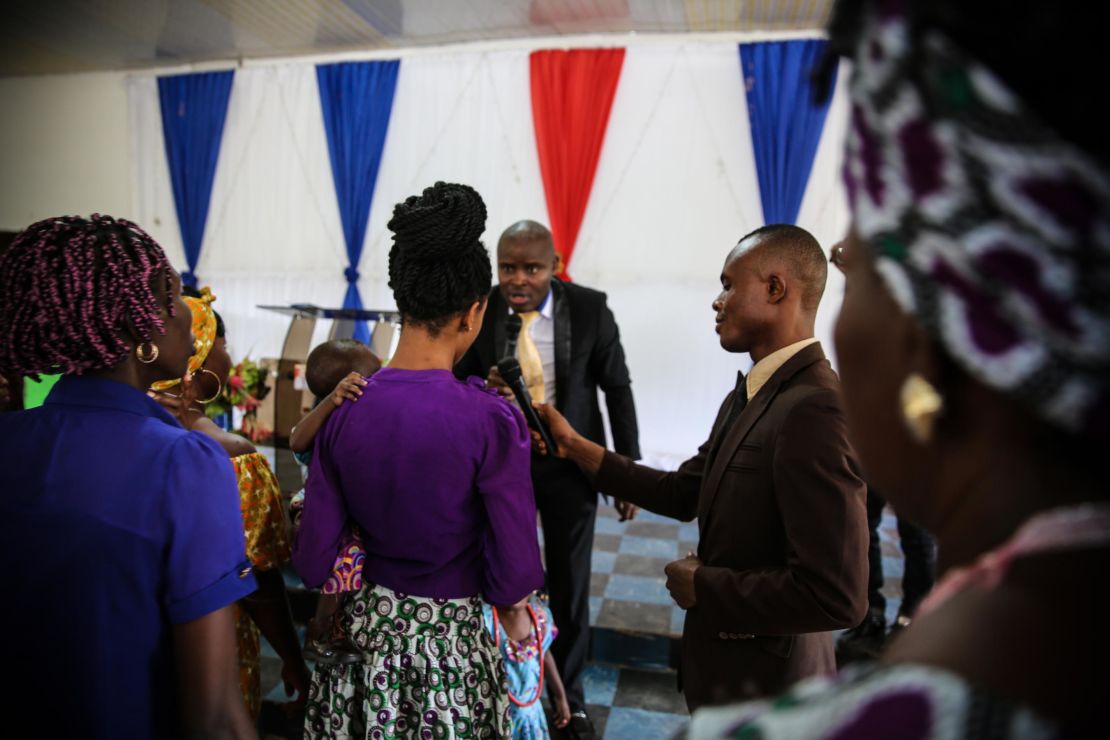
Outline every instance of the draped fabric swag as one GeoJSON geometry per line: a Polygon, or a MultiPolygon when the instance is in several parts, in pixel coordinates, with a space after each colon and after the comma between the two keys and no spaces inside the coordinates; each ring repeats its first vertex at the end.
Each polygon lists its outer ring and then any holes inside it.
{"type": "Polygon", "coordinates": [[[184,284],[196,287],[196,271],[200,256],[204,233],[234,75],[233,71],[166,76],[157,78],[165,152],[171,179],[175,205],[187,266],[180,276],[184,284]]]}
{"type": "MultiPolygon", "coordinates": [[[[364,62],[318,65],[317,72],[320,100],[348,260],[344,274],[348,285],[342,308],[362,309],[363,305],[358,286],[359,275],[358,268],[364,245],[368,219],[391,115],[400,62],[392,61],[364,62]]],[[[354,338],[369,345],[370,335],[365,321],[356,322],[354,338]]]]}
{"type": "Polygon", "coordinates": [[[532,109],[536,141],[554,245],[563,262],[562,279],[568,279],[567,272],[589,199],[625,54],[624,49],[578,49],[567,51],[535,51],[530,56],[532,109]]]}

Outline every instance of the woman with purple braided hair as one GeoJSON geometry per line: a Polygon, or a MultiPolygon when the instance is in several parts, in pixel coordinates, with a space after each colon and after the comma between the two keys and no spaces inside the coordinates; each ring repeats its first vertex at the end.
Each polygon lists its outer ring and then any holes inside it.
{"type": "Polygon", "coordinates": [[[28,729],[22,736],[127,737],[248,737],[254,734],[238,691],[233,603],[256,589],[246,558],[235,476],[224,450],[207,436],[184,430],[146,391],[156,379],[183,375],[193,348],[190,311],[182,301],[180,279],[156,242],[134,224],[95,214],[91,218],[63,217],[40,221],[19,234],[0,258],[0,366],[22,375],[64,373],[41,408],[0,415],[0,562],[4,562],[8,593],[17,600],[0,611],[0,632],[8,636],[7,658],[16,671],[4,694],[5,718],[28,729]]]}
{"type": "Polygon", "coordinates": [[[1106,66],[1105,40],[1087,4],[948,0],[856,0],[838,3],[830,28],[830,47],[852,59],[850,124],[843,171],[853,217],[851,233],[832,253],[847,281],[835,335],[850,430],[868,480],[885,493],[897,512],[936,534],[939,578],[911,621],[873,665],[802,684],[778,700],[699,712],[692,722],[691,737],[791,738],[1051,738],[1107,736],[1110,648],[1103,590],[1110,563],[1110,496],[1103,459],[1110,434],[1110,126],[1106,97],[1088,76],[1106,66]]]}

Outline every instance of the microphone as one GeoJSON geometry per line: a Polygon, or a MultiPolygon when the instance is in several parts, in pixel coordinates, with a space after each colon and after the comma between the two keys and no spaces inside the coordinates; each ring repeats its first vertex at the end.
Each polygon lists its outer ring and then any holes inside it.
{"type": "Polygon", "coordinates": [[[556,450],[556,446],[549,430],[533,406],[531,397],[523,378],[519,362],[514,357],[506,357],[498,362],[497,367],[501,376],[512,390],[529,426],[539,433],[547,448],[548,454],[554,456],[556,450]]]}
{"type": "Polygon", "coordinates": [[[515,357],[516,353],[518,339],[522,326],[522,321],[520,316],[514,312],[508,316],[505,327],[506,333],[506,337],[505,350],[502,357],[510,358],[515,357]]]}

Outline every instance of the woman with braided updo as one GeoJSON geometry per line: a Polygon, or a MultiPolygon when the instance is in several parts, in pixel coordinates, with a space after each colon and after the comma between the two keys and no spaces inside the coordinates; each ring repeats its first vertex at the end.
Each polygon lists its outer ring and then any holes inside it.
{"type": "Polygon", "coordinates": [[[41,408],[0,416],[0,553],[10,594],[18,600],[0,613],[0,631],[9,637],[6,652],[19,677],[5,692],[8,721],[33,723],[26,734],[86,737],[250,736],[253,729],[238,693],[233,603],[256,589],[246,560],[235,478],[225,453],[212,439],[186,430],[145,392],[156,379],[183,374],[193,348],[190,311],[182,301],[180,280],[158,245],[136,225],[96,214],[90,218],[54,218],[36,223],[20,234],[0,258],[0,365],[21,375],[64,373],[41,408]]]}
{"type": "Polygon", "coordinates": [[[515,604],[542,584],[530,472],[530,439],[522,414],[475,379],[455,380],[451,368],[472,344],[483,317],[492,275],[489,256],[479,239],[485,227],[486,207],[477,192],[464,185],[439,183],[397,205],[389,227],[395,236],[389,259],[390,284],[403,319],[401,338],[390,364],[369,378],[360,398],[335,410],[317,437],[301,524],[294,546],[293,563],[308,586],[319,586],[330,574],[348,517],[361,531],[366,550],[362,586],[345,604],[342,620],[350,641],[363,652],[361,664],[317,665],[307,701],[307,736],[509,737],[509,707],[503,662],[482,622],[482,599],[499,607],[515,604]]]}

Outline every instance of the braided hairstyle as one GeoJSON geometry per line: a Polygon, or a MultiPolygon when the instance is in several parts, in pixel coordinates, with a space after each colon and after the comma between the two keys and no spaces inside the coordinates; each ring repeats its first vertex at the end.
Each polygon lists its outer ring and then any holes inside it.
{"type": "Polygon", "coordinates": [[[396,205],[388,227],[394,234],[394,243],[389,256],[389,282],[404,323],[423,326],[434,336],[455,316],[466,310],[471,304],[486,297],[492,282],[491,264],[488,253],[479,239],[484,230],[487,212],[481,196],[472,188],[466,185],[438,182],[418,196],[412,196],[396,205]]]}
{"type": "Polygon", "coordinates": [[[18,235],[0,258],[0,366],[21,374],[35,376],[41,373],[80,373],[115,366],[133,349],[132,336],[145,343],[166,330],[162,310],[174,316],[170,266],[160,246],[138,226],[125,220],[94,214],[90,218],[58,217],[37,222],[18,235]]]}

